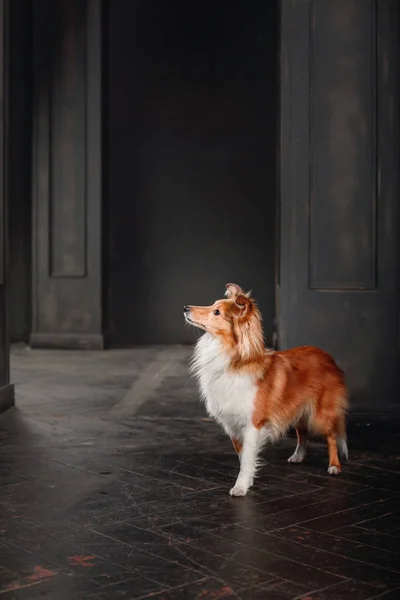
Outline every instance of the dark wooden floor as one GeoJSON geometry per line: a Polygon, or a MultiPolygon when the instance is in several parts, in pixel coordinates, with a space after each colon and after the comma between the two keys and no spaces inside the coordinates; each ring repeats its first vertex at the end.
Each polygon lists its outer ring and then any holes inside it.
{"type": "Polygon", "coordinates": [[[0,598],[99,599],[218,600],[222,598],[249,600],[300,599],[307,600],[363,600],[369,598],[400,598],[400,456],[395,454],[399,435],[387,425],[353,424],[350,434],[351,461],[338,479],[326,475],[327,460],[324,446],[312,443],[307,461],[302,465],[289,465],[286,460],[295,443],[290,439],[264,453],[266,463],[253,490],[245,499],[232,499],[227,495],[237,473],[237,460],[228,442],[197,401],[195,386],[187,377],[187,348],[151,349],[98,353],[13,351],[13,377],[17,384],[17,408],[0,417],[0,598]]]}

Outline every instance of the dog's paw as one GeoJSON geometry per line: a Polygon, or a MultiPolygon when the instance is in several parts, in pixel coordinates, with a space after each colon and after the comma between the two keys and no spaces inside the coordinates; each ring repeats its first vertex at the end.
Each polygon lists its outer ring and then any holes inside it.
{"type": "Polygon", "coordinates": [[[300,453],[296,453],[296,451],[294,454],[290,456],[287,460],[290,463],[301,463],[304,459],[305,455],[300,453]]]}
{"type": "Polygon", "coordinates": [[[333,465],[330,465],[328,469],[328,474],[333,475],[339,475],[341,472],[341,468],[337,466],[333,465]]]}
{"type": "Polygon", "coordinates": [[[250,487],[242,484],[235,484],[235,485],[229,492],[231,496],[237,497],[244,496],[247,494],[249,488],[250,487]]]}

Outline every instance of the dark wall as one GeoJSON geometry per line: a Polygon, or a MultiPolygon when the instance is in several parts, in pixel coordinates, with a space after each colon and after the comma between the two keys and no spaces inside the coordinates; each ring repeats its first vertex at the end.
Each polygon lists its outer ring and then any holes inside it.
{"type": "Polygon", "coordinates": [[[31,76],[32,58],[31,32],[32,26],[32,17],[31,2],[27,0],[13,0],[9,5],[9,35],[12,42],[9,47],[10,74],[9,79],[8,128],[8,159],[9,163],[8,176],[8,187],[9,205],[8,209],[9,247],[9,299],[10,341],[28,341],[31,324],[31,158],[31,148],[32,80],[31,76]]]}
{"type": "Polygon", "coordinates": [[[323,0],[282,0],[282,68],[281,109],[282,113],[281,196],[280,342],[283,347],[312,343],[332,353],[346,373],[353,408],[398,409],[400,400],[399,355],[400,262],[399,145],[399,79],[400,3],[396,0],[323,0]]]}
{"type": "Polygon", "coordinates": [[[114,343],[176,343],[193,341],[195,335],[183,326],[182,308],[185,303],[210,303],[222,295],[226,281],[233,281],[252,288],[264,314],[267,339],[271,341],[274,312],[277,97],[277,66],[278,24],[275,2],[251,0],[246,3],[229,0],[207,0],[195,6],[181,0],[166,1],[114,0],[109,3],[109,37],[107,139],[109,212],[108,311],[110,336],[114,343]]]}
{"type": "MultiPolygon", "coordinates": [[[[7,120],[6,102],[7,92],[5,84],[9,70],[5,53],[1,51],[0,56],[0,413],[4,408],[4,403],[2,389],[9,381],[9,347],[7,315],[8,270],[7,265],[8,260],[7,253],[7,228],[6,220],[7,204],[6,199],[7,195],[6,176],[6,142],[5,129],[4,125],[7,120]]],[[[4,3],[0,3],[0,47],[4,49],[7,30],[6,22],[7,16],[4,10],[4,3]]]]}
{"type": "Polygon", "coordinates": [[[103,348],[102,324],[101,233],[102,187],[102,78],[103,74],[102,45],[103,2],[96,0],[39,0],[34,2],[33,19],[33,135],[32,203],[35,223],[33,230],[33,287],[31,346],[39,347],[82,348],[103,348]]]}

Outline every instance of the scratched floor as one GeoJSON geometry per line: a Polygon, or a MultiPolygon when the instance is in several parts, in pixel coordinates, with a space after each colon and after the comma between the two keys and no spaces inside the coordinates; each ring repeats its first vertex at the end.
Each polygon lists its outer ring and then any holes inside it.
{"type": "Polygon", "coordinates": [[[330,600],[399,599],[400,593],[400,470],[398,429],[355,421],[350,430],[351,461],[339,479],[327,476],[324,446],[312,443],[308,459],[303,465],[288,465],[286,459],[295,444],[291,438],[264,453],[266,463],[254,489],[246,499],[231,499],[227,493],[237,473],[237,461],[228,441],[207,417],[196,398],[196,388],[187,375],[188,348],[116,350],[104,353],[50,352],[15,349],[12,362],[18,407],[0,417],[0,597],[6,599],[109,599],[208,600],[215,599],[267,600],[284,599],[330,600]]]}

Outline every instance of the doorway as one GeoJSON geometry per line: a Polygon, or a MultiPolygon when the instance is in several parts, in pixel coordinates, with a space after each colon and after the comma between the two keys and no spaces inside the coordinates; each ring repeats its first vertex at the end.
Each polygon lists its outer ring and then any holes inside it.
{"type": "Polygon", "coordinates": [[[183,326],[182,305],[209,303],[222,296],[225,282],[233,281],[252,289],[263,313],[267,343],[271,343],[275,308],[278,85],[278,3],[253,0],[245,4],[233,0],[205,1],[194,8],[181,0],[144,2],[127,0],[114,0],[109,7],[107,104],[108,191],[107,214],[109,243],[107,269],[108,328],[112,345],[189,343],[194,341],[194,333],[183,326]]]}

